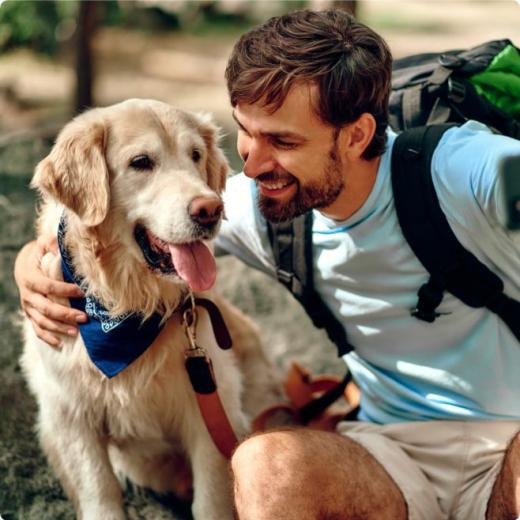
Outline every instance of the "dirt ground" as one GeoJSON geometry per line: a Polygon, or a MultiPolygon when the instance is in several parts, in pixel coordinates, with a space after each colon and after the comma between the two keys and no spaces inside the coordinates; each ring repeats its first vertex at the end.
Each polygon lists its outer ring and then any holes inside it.
{"type": "MultiPolygon", "coordinates": [[[[57,481],[49,470],[36,442],[33,428],[35,406],[20,375],[17,360],[21,350],[17,324],[17,295],[11,273],[16,251],[33,236],[34,198],[26,187],[34,165],[48,151],[55,131],[68,118],[74,76],[66,52],[63,60],[45,60],[23,50],[0,56],[0,220],[3,232],[0,239],[0,367],[0,514],[5,519],[69,519],[74,517],[70,503],[64,497],[57,481]]],[[[129,97],[152,97],[190,109],[211,111],[226,133],[224,144],[234,169],[239,169],[240,165],[234,152],[234,130],[223,80],[224,64],[237,34],[196,35],[133,32],[113,28],[100,30],[95,39],[96,69],[95,97],[97,105],[107,105],[129,97]]],[[[396,57],[418,52],[467,47],[489,39],[507,37],[520,45],[520,5],[513,0],[465,1],[361,1],[359,18],[379,31],[388,41],[396,57]]],[[[229,258],[219,259],[219,287],[233,301],[257,320],[267,345],[280,366],[285,366],[291,358],[296,358],[317,372],[329,371],[341,373],[344,365],[335,358],[334,350],[321,332],[313,330],[307,318],[287,294],[272,281],[229,258]]],[[[129,491],[125,497],[129,519],[189,519],[188,505],[161,501],[145,492],[129,491]]]]}

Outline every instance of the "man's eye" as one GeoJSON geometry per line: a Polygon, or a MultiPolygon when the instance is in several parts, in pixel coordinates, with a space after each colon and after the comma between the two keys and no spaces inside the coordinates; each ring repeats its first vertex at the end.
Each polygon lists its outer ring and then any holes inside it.
{"type": "Polygon", "coordinates": [[[152,170],[154,166],[154,162],[150,158],[149,156],[145,155],[140,155],[133,158],[130,162],[130,167],[131,167],[137,170],[152,170]]]}
{"type": "Polygon", "coordinates": [[[297,145],[295,144],[297,143],[289,142],[279,139],[274,139],[273,142],[274,145],[279,147],[288,149],[293,148],[297,145]]]}

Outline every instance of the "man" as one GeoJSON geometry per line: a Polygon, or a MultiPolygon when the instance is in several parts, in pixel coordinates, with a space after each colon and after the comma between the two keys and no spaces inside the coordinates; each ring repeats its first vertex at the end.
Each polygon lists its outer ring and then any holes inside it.
{"type": "MultiPolygon", "coordinates": [[[[343,322],[356,349],[344,358],[363,393],[359,421],[339,423],[336,433],[291,429],[253,436],[239,446],[232,459],[237,515],[241,520],[308,519],[516,519],[520,514],[520,377],[520,346],[505,324],[487,310],[470,308],[448,295],[440,306],[441,317],[430,325],[410,316],[417,289],[429,277],[406,243],[397,222],[390,183],[390,157],[395,135],[386,128],[392,57],[383,39],[342,11],[321,12],[300,11],[271,20],[244,35],[234,47],[225,75],[238,128],[238,150],[244,161],[244,174],[230,179],[226,193],[226,217],[218,245],[256,267],[273,275],[274,264],[267,236],[266,219],[280,221],[314,210],[313,239],[317,290],[335,315],[343,322]]],[[[496,179],[497,164],[505,155],[520,154],[520,142],[493,134],[476,122],[448,130],[433,155],[432,174],[443,210],[459,240],[504,279],[509,296],[520,299],[519,240],[500,227],[501,207],[496,179]]],[[[72,295],[70,287],[35,275],[35,246],[31,243],[18,258],[16,272],[23,305],[40,336],[52,344],[55,332],[69,332],[78,315],[45,301],[44,294],[72,295]]]]}

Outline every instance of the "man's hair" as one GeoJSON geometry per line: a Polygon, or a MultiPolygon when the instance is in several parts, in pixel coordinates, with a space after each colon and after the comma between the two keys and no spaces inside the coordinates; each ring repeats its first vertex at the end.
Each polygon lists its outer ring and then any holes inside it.
{"type": "Polygon", "coordinates": [[[367,112],[374,116],[377,126],[373,139],[362,156],[368,160],[384,153],[386,141],[386,128],[388,124],[388,105],[391,77],[392,56],[386,42],[376,33],[343,10],[329,10],[321,11],[301,10],[273,18],[244,34],[235,45],[226,68],[226,80],[232,106],[240,102],[251,104],[261,101],[263,105],[274,112],[282,105],[291,87],[299,83],[317,84],[319,92],[318,106],[314,108],[321,120],[337,128],[357,120],[360,115],[367,112]]]}

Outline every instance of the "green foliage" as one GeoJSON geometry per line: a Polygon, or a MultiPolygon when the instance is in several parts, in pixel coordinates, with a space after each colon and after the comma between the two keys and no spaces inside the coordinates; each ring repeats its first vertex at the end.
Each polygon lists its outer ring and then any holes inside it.
{"type": "MultiPolygon", "coordinates": [[[[49,55],[55,54],[63,37],[63,32],[68,33],[65,40],[72,36],[77,19],[78,7],[80,0],[7,0],[0,4],[0,51],[4,51],[19,47],[27,47],[37,52],[49,55]]],[[[95,4],[98,23],[105,25],[129,25],[128,12],[132,12],[136,9],[122,9],[116,0],[106,0],[95,4]]]]}
{"type": "MultiPolygon", "coordinates": [[[[166,8],[110,0],[95,3],[97,21],[99,25],[110,26],[120,26],[136,30],[155,32],[162,31],[186,30],[198,34],[237,34],[252,24],[247,9],[234,12],[226,12],[219,8],[219,2],[189,2],[178,9],[166,8]]],[[[81,0],[0,0],[0,52],[19,47],[28,47],[35,51],[49,55],[54,55],[63,41],[67,40],[72,36],[77,20],[78,5],[81,0]]],[[[295,0],[291,5],[300,5],[304,0],[295,0]]]]}
{"type": "Polygon", "coordinates": [[[34,1],[24,0],[7,0],[0,5],[0,52],[16,47],[23,46],[29,47],[36,51],[48,54],[53,54],[58,46],[55,36],[55,31],[60,21],[60,15],[55,1],[47,0],[34,1]]]}

